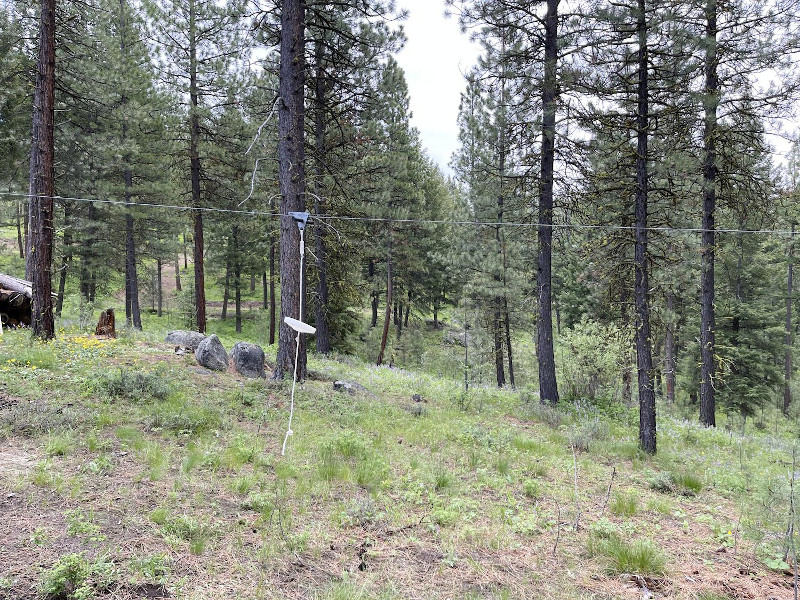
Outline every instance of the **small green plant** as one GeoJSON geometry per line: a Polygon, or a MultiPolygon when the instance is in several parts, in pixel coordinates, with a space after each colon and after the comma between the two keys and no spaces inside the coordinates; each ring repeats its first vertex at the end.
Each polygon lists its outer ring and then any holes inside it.
{"type": "Polygon", "coordinates": [[[50,535],[47,530],[41,527],[37,527],[30,536],[29,541],[32,544],[36,546],[42,546],[48,543],[50,539],[50,535]]]}
{"type": "Polygon", "coordinates": [[[275,504],[265,493],[251,493],[248,497],[242,504],[242,508],[246,510],[251,510],[260,513],[264,518],[269,519],[275,509],[275,504]]]}
{"type": "Polygon", "coordinates": [[[370,497],[366,499],[353,499],[347,505],[343,507],[338,516],[338,524],[342,527],[350,527],[357,526],[365,528],[376,523],[383,518],[383,514],[378,509],[375,503],[370,497]]]}
{"type": "Polygon", "coordinates": [[[703,490],[703,482],[701,478],[695,474],[690,472],[678,472],[676,473],[672,473],[672,479],[675,484],[684,495],[694,496],[703,490]]]}
{"type": "Polygon", "coordinates": [[[144,459],[147,466],[147,475],[150,481],[157,481],[164,475],[169,465],[170,454],[168,449],[161,444],[155,443],[147,443],[144,449],[144,459]]]}
{"type": "Polygon", "coordinates": [[[437,491],[443,491],[451,487],[453,483],[453,477],[451,473],[446,470],[442,469],[438,470],[434,473],[434,489],[437,491]]]}
{"type": "Polygon", "coordinates": [[[157,525],[161,526],[165,524],[169,516],[169,512],[166,508],[160,507],[151,511],[148,516],[150,521],[157,525]]]}
{"type": "Polygon", "coordinates": [[[86,463],[81,468],[81,472],[93,475],[101,475],[109,472],[113,467],[112,459],[106,454],[101,454],[101,455],[86,463]]]}
{"type": "MultiPolygon", "coordinates": [[[[183,514],[172,518],[166,517],[160,525],[165,538],[168,541],[181,540],[189,542],[189,549],[192,554],[199,555],[203,553],[208,540],[216,534],[215,529],[191,516],[183,514]]],[[[153,520],[153,516],[151,512],[151,520],[153,520]]]]}
{"type": "Polygon", "coordinates": [[[510,457],[506,454],[502,452],[498,454],[496,461],[496,465],[497,471],[500,475],[505,476],[509,474],[511,466],[511,462],[510,457]]]}
{"type": "Polygon", "coordinates": [[[44,574],[40,587],[40,594],[48,600],[89,600],[110,588],[117,576],[115,565],[103,556],[91,561],[82,553],[73,553],[62,557],[44,574]]]}
{"type": "Polygon", "coordinates": [[[533,402],[525,406],[526,407],[529,418],[543,423],[555,430],[559,429],[563,420],[563,414],[556,408],[550,405],[537,402],[533,402]]]}
{"type": "Polygon", "coordinates": [[[75,444],[74,439],[71,433],[66,432],[64,433],[54,433],[49,436],[45,447],[45,451],[48,456],[65,456],[72,450],[75,444]]]}
{"type": "Polygon", "coordinates": [[[454,525],[458,519],[458,515],[457,511],[449,507],[447,508],[442,508],[434,509],[431,513],[431,518],[433,522],[442,527],[448,527],[454,525]]]}
{"type": "Polygon", "coordinates": [[[727,594],[721,592],[713,591],[701,591],[696,596],[697,600],[732,600],[732,598],[727,594]]]}
{"type": "Polygon", "coordinates": [[[239,495],[244,496],[248,495],[251,490],[253,489],[257,482],[254,476],[250,474],[245,474],[234,479],[230,484],[230,489],[239,495]]]}
{"type": "Polygon", "coordinates": [[[145,579],[152,582],[157,582],[164,583],[170,572],[170,559],[166,554],[160,553],[156,554],[132,558],[130,562],[130,570],[135,573],[139,574],[145,579]]]}
{"type": "Polygon", "coordinates": [[[666,515],[672,514],[673,510],[672,504],[668,500],[661,498],[652,498],[648,500],[646,507],[647,512],[653,512],[661,514],[666,515]]]}
{"type": "Polygon", "coordinates": [[[54,468],[49,458],[44,461],[39,463],[35,467],[31,480],[33,484],[39,487],[49,488],[56,490],[62,489],[64,482],[64,477],[54,468]]]}
{"type": "Polygon", "coordinates": [[[662,472],[651,475],[648,479],[648,483],[651,489],[664,493],[672,493],[676,492],[686,496],[694,496],[704,489],[702,479],[693,473],[685,472],[662,472]]]}
{"type": "Polygon", "coordinates": [[[194,435],[219,428],[222,424],[222,416],[218,411],[208,406],[196,404],[178,399],[171,399],[154,406],[147,425],[152,431],[165,430],[184,435],[194,435]]]}
{"type": "Polygon", "coordinates": [[[92,431],[86,436],[85,443],[86,449],[92,452],[104,452],[109,450],[111,446],[108,442],[109,441],[99,438],[96,432],[92,431]]]}
{"type": "Polygon", "coordinates": [[[611,513],[620,516],[632,516],[636,514],[638,509],[638,505],[637,496],[632,492],[620,493],[622,492],[616,492],[609,506],[611,513]]]}
{"type": "Polygon", "coordinates": [[[121,367],[117,372],[98,381],[97,388],[111,398],[119,398],[131,400],[151,399],[160,400],[166,399],[171,394],[171,383],[163,374],[152,372],[145,372],[121,367]]]}
{"type": "Polygon", "coordinates": [[[649,539],[641,539],[630,542],[622,539],[618,534],[614,533],[603,535],[593,531],[589,536],[588,549],[590,556],[600,556],[605,560],[608,572],[616,574],[623,573],[629,573],[650,576],[658,576],[664,573],[666,565],[666,557],[649,539]]]}
{"type": "Polygon", "coordinates": [[[85,537],[92,541],[101,541],[105,539],[104,535],[100,533],[101,529],[94,521],[94,515],[92,512],[86,513],[80,509],[76,509],[65,512],[67,535],[75,537],[80,536],[85,537]]]}
{"type": "Polygon", "coordinates": [[[532,500],[538,500],[541,496],[541,492],[539,484],[537,481],[530,479],[526,479],[523,483],[523,494],[528,498],[532,500]]]}

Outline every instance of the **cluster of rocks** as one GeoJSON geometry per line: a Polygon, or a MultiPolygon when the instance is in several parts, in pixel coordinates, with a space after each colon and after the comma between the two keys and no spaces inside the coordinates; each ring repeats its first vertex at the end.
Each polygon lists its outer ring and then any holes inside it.
{"type": "Polygon", "coordinates": [[[193,352],[198,363],[205,368],[217,371],[226,371],[230,360],[237,372],[246,377],[255,378],[265,378],[265,353],[260,346],[244,342],[236,342],[229,356],[217,335],[213,334],[209,336],[193,331],[178,330],[169,332],[166,337],[166,342],[175,345],[177,354],[182,354],[187,350],[193,352]]]}

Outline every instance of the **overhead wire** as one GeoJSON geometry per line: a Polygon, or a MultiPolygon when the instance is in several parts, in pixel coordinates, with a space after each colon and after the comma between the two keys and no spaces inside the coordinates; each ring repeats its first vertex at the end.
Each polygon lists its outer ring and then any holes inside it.
{"type": "MultiPolygon", "coordinates": [[[[529,222],[406,218],[331,215],[312,215],[308,218],[323,224],[327,221],[339,221],[402,224],[439,225],[458,226],[535,228],[548,227],[552,229],[614,231],[635,231],[639,229],[634,225],[621,225],[570,223],[559,223],[545,224],[533,221],[529,222]]],[[[19,192],[0,192],[0,197],[20,197],[29,198],[33,196],[55,200],[118,205],[140,208],[159,208],[180,211],[199,211],[223,214],[234,214],[250,216],[281,217],[290,218],[290,215],[266,211],[219,208],[215,207],[175,205],[155,203],[139,203],[116,200],[62,196],[35,195],[19,192]]],[[[786,236],[797,235],[797,231],[786,229],[758,229],[714,228],[714,233],[736,234],[775,235],[786,236]]],[[[676,233],[704,233],[706,229],[699,227],[648,226],[642,229],[649,232],[676,233]]]]}

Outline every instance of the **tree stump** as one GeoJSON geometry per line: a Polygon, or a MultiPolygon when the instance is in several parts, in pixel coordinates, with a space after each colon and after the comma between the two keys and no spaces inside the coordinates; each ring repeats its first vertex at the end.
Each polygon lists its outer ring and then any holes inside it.
{"type": "Polygon", "coordinates": [[[101,312],[95,332],[95,335],[100,336],[106,336],[110,338],[116,338],[114,312],[113,307],[101,312]]]}

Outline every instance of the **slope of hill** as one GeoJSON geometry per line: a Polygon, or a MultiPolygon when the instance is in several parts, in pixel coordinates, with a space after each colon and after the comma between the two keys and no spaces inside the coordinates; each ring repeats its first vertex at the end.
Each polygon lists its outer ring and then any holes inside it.
{"type": "Polygon", "coordinates": [[[706,430],[667,414],[659,416],[659,454],[650,459],[637,452],[635,411],[619,406],[601,410],[585,404],[553,410],[511,391],[477,388],[465,394],[457,383],[414,372],[369,366],[351,358],[311,359],[311,378],[298,388],[294,432],[285,457],[280,452],[288,417],[289,382],[244,380],[235,373],[213,373],[198,366],[192,356],[176,356],[171,346],[134,336],[104,341],[78,332],[63,332],[48,346],[32,343],[25,332],[6,333],[0,346],[0,598],[313,598],[317,599],[574,598],[793,598],[793,527],[793,451],[790,437],[753,430],[706,430]],[[351,393],[334,390],[335,379],[357,383],[351,393]]]}

